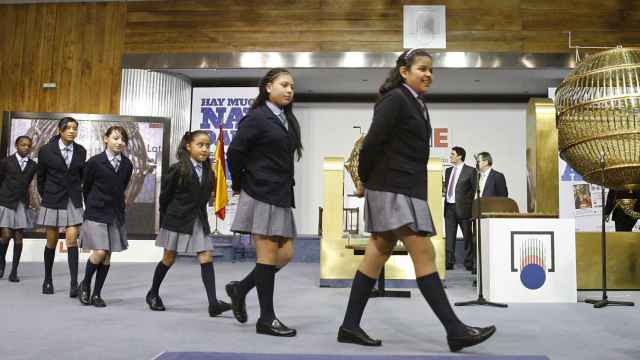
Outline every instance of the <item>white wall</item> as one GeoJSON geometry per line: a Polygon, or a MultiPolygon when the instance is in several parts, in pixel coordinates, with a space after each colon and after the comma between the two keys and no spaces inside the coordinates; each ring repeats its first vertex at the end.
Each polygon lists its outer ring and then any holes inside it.
{"type": "MultiPolygon", "coordinates": [[[[522,211],[526,211],[526,140],[525,127],[527,103],[517,104],[438,103],[429,105],[432,127],[437,128],[449,128],[449,146],[445,148],[432,148],[431,157],[448,158],[450,147],[456,145],[464,147],[468,154],[466,163],[473,166],[473,153],[487,151],[492,154],[495,169],[505,174],[511,198],[515,199],[522,211]]],[[[296,208],[295,213],[299,234],[313,234],[317,232],[318,218],[318,207],[322,206],[323,188],[323,158],[329,156],[341,156],[347,158],[359,133],[353,126],[361,126],[366,133],[370,125],[374,104],[358,103],[296,103],[295,112],[301,124],[304,151],[302,160],[296,164],[296,208]]],[[[353,192],[351,180],[345,171],[345,193],[353,192]]]]}

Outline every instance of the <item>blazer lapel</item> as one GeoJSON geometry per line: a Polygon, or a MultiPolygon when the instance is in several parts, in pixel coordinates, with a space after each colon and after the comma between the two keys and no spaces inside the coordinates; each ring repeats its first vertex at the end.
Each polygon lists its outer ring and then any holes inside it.
{"type": "Polygon", "coordinates": [[[104,166],[108,168],[114,173],[116,173],[116,172],[112,164],[109,160],[107,155],[106,152],[103,151],[99,156],[100,156],[100,161],[104,166]]]}
{"type": "Polygon", "coordinates": [[[283,130],[288,133],[288,132],[287,128],[283,125],[280,119],[269,109],[267,105],[263,105],[262,111],[268,119],[276,124],[283,130]]]}
{"type": "Polygon", "coordinates": [[[57,141],[53,144],[54,146],[54,151],[62,162],[65,168],[66,166],[67,168],[66,163],[64,157],[59,146],[59,141],[57,141]]]}
{"type": "MultiPolygon", "coordinates": [[[[15,154],[11,156],[11,162],[14,166],[18,172],[19,173],[21,173],[23,171],[20,166],[19,162],[16,155],[15,154]]],[[[25,169],[26,171],[26,167],[25,165],[25,169]]]]}

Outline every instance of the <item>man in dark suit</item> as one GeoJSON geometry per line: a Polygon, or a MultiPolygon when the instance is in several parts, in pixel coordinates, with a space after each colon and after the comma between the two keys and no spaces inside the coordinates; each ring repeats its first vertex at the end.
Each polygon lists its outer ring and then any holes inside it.
{"type": "Polygon", "coordinates": [[[479,184],[481,197],[508,197],[508,191],[505,176],[501,173],[493,169],[492,168],[493,163],[491,155],[487,152],[480,152],[478,156],[480,175],[480,179],[479,184]]]}
{"type": "Polygon", "coordinates": [[[615,206],[615,200],[625,197],[636,197],[636,203],[633,210],[640,213],[640,191],[635,191],[632,193],[625,191],[609,190],[607,196],[605,207],[605,216],[609,217],[610,215],[615,223],[616,232],[628,232],[632,231],[638,219],[632,217],[628,215],[619,207],[615,206]]]}
{"type": "Polygon", "coordinates": [[[456,261],[455,258],[455,250],[456,238],[458,226],[461,228],[464,240],[465,256],[464,262],[466,270],[472,270],[474,259],[474,251],[472,242],[471,215],[472,204],[475,192],[475,169],[465,164],[466,151],[461,147],[452,147],[450,155],[450,161],[453,166],[449,168],[445,171],[445,184],[444,188],[445,206],[444,212],[445,218],[446,248],[446,270],[452,270],[456,261]]]}

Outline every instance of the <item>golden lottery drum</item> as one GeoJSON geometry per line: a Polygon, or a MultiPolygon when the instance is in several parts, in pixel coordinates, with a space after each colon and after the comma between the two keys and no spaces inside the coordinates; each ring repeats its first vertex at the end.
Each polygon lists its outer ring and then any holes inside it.
{"type": "Polygon", "coordinates": [[[588,182],[620,190],[640,190],[640,48],[616,48],[591,55],[580,63],[563,81],[556,91],[555,100],[560,156],[588,182]],[[605,177],[603,185],[600,172],[600,160],[602,156],[605,162],[605,177]]]}

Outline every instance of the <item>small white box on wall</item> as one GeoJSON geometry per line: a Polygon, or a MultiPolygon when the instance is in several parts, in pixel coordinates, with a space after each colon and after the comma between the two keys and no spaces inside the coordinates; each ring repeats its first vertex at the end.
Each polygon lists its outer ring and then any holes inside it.
{"type": "Polygon", "coordinates": [[[419,5],[405,5],[403,8],[403,44],[404,48],[446,49],[446,14],[444,5],[423,6],[419,5]]]}

